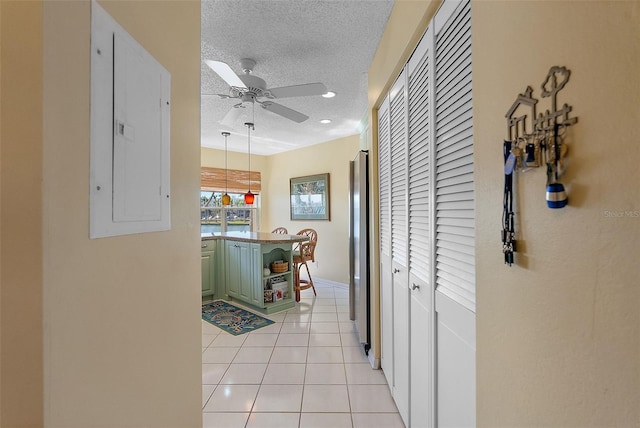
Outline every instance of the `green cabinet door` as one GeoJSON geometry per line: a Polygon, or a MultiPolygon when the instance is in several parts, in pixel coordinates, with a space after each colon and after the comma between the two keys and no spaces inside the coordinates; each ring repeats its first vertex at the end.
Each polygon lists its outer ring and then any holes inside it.
{"type": "Polygon", "coordinates": [[[253,273],[252,253],[251,244],[247,243],[237,243],[240,249],[239,253],[241,258],[240,262],[239,283],[239,297],[246,302],[251,302],[253,295],[253,285],[252,281],[253,273]]]}
{"type": "Polygon", "coordinates": [[[202,296],[215,296],[215,252],[201,253],[202,284],[202,296]]]}
{"type": "Polygon", "coordinates": [[[215,241],[202,241],[201,262],[201,280],[202,296],[214,298],[216,294],[216,245],[215,241]]]}
{"type": "Polygon", "coordinates": [[[262,257],[260,244],[250,244],[250,250],[251,258],[250,256],[251,269],[248,269],[250,277],[247,278],[250,285],[251,293],[250,300],[252,304],[262,307],[264,304],[262,282],[262,265],[261,261],[262,257]]]}
{"type": "Polygon", "coordinates": [[[236,298],[240,298],[240,289],[242,265],[242,259],[241,246],[238,242],[232,241],[225,241],[225,264],[226,293],[230,296],[236,298]]]}
{"type": "Polygon", "coordinates": [[[262,305],[262,293],[260,276],[261,274],[261,256],[259,244],[236,241],[225,241],[225,273],[227,292],[229,296],[253,305],[262,305]]]}

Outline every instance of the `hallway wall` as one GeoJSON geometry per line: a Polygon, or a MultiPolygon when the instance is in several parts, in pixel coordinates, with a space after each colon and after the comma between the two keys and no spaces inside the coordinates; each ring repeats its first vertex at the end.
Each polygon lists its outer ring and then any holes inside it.
{"type": "Polygon", "coordinates": [[[43,276],[42,221],[42,81],[42,4],[38,2],[16,2],[0,1],[1,74],[0,93],[0,153],[0,331],[0,427],[40,426],[43,422],[43,367],[42,280],[43,276]]]}
{"type": "MultiPolygon", "coordinates": [[[[640,118],[640,82],[637,77],[640,59],[640,1],[611,2],[605,1],[503,2],[473,0],[472,4],[474,139],[476,196],[477,374],[477,426],[636,426],[640,418],[636,404],[640,399],[640,323],[637,255],[640,251],[640,174],[636,166],[640,163],[637,124],[640,118]],[[504,266],[500,238],[503,184],[502,141],[506,136],[506,111],[529,84],[540,99],[540,86],[552,65],[566,66],[573,72],[569,82],[559,95],[559,103],[571,103],[580,122],[568,132],[569,153],[567,175],[562,179],[569,193],[569,206],[559,211],[545,207],[545,176],[543,169],[518,175],[518,235],[520,249],[513,267],[504,266]]],[[[439,2],[397,2],[369,72],[369,102],[372,112],[405,63],[439,2]]],[[[550,108],[548,99],[541,99],[538,112],[550,108]]],[[[374,115],[371,135],[376,134],[374,115]]]]}
{"type": "Polygon", "coordinates": [[[199,223],[199,145],[200,3],[188,1],[105,1],[100,3],[125,29],[171,73],[171,231],[89,240],[89,201],[90,1],[43,2],[43,172],[44,358],[44,421],[48,427],[201,427],[201,353],[199,223]]]}
{"type": "Polygon", "coordinates": [[[477,391],[478,427],[514,426],[637,426],[640,421],[637,404],[640,399],[640,322],[637,256],[640,252],[640,148],[638,144],[640,43],[640,3],[600,1],[508,2],[472,2],[475,160],[477,229],[477,391]],[[552,65],[565,66],[571,70],[570,80],[558,96],[558,107],[570,103],[579,122],[568,131],[567,173],[560,179],[569,192],[569,206],[555,211],[545,206],[546,173],[542,168],[517,175],[517,226],[520,251],[516,254],[516,264],[510,268],[504,265],[500,239],[503,184],[502,140],[507,137],[505,114],[517,97],[530,84],[538,101],[537,113],[551,108],[549,98],[542,98],[540,87],[552,65]]]}

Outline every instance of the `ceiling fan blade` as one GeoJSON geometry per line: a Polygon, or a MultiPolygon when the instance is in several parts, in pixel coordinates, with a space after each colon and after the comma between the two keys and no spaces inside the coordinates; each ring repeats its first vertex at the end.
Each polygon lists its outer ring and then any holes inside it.
{"type": "Polygon", "coordinates": [[[307,84],[288,86],[269,89],[268,92],[275,98],[286,98],[290,97],[311,96],[326,94],[327,90],[326,86],[322,83],[310,83],[307,84]]]}
{"type": "Polygon", "coordinates": [[[201,97],[211,97],[215,96],[221,98],[221,99],[234,98],[233,96],[225,94],[201,94],[201,97]]]}
{"type": "Polygon", "coordinates": [[[279,104],[268,101],[265,101],[260,104],[263,108],[267,110],[291,120],[295,122],[300,123],[306,121],[309,117],[301,113],[279,104]]]}
{"type": "Polygon", "coordinates": [[[205,63],[225,81],[230,86],[235,87],[246,88],[245,84],[242,81],[236,73],[231,69],[229,65],[223,62],[210,60],[205,60],[205,63]]]}

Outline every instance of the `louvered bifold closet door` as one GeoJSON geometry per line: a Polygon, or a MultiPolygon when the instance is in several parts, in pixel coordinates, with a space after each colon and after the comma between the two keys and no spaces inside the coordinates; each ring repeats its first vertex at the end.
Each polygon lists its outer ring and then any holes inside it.
{"type": "Polygon", "coordinates": [[[380,308],[381,330],[381,365],[389,385],[393,385],[393,288],[391,258],[391,177],[390,154],[390,131],[389,98],[388,95],[378,110],[378,153],[379,201],[379,227],[380,249],[380,308]]]}
{"type": "Polygon", "coordinates": [[[430,267],[430,185],[430,180],[431,100],[430,86],[431,82],[430,52],[427,47],[413,54],[419,56],[413,65],[414,57],[410,63],[409,80],[409,179],[408,187],[409,255],[410,273],[428,283],[431,272],[430,267]]]}
{"type": "Polygon", "coordinates": [[[408,144],[409,148],[408,173],[409,270],[410,298],[410,425],[414,427],[425,427],[434,426],[434,375],[433,342],[434,336],[433,287],[431,263],[432,249],[431,230],[432,224],[431,181],[431,160],[433,100],[432,96],[433,72],[432,67],[433,35],[430,27],[414,52],[408,64],[409,84],[408,99],[409,133],[408,144]]]}
{"type": "Polygon", "coordinates": [[[392,246],[391,250],[393,293],[393,380],[391,391],[401,417],[406,425],[409,425],[409,340],[410,328],[409,319],[408,248],[408,223],[407,219],[408,203],[408,169],[408,150],[407,85],[406,71],[402,71],[390,91],[390,130],[391,152],[391,238],[392,246]]]}
{"type": "Polygon", "coordinates": [[[387,99],[381,106],[378,111],[378,163],[379,185],[379,219],[380,241],[380,250],[383,255],[390,257],[391,253],[391,198],[390,200],[391,188],[390,143],[390,129],[389,104],[387,99]]]}
{"type": "Polygon", "coordinates": [[[475,313],[475,250],[473,159],[471,33],[471,18],[470,1],[459,6],[436,37],[435,76],[436,191],[435,197],[436,229],[436,289],[475,313]]]}
{"type": "Polygon", "coordinates": [[[403,71],[390,92],[390,133],[391,155],[391,240],[392,246],[391,251],[393,262],[403,266],[407,266],[407,155],[406,148],[407,134],[407,118],[405,74],[403,71]]]}

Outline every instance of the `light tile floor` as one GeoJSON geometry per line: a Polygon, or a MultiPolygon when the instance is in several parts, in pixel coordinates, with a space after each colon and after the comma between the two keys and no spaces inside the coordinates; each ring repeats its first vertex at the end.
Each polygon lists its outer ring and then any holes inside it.
{"type": "Polygon", "coordinates": [[[302,300],[293,309],[269,316],[276,323],[248,334],[233,336],[206,322],[202,321],[202,399],[204,428],[286,428],[290,427],[301,428],[403,428],[404,426],[391,396],[383,372],[372,369],[356,337],[353,322],[349,320],[348,289],[316,281],[317,298],[311,289],[302,291],[302,300]]]}

